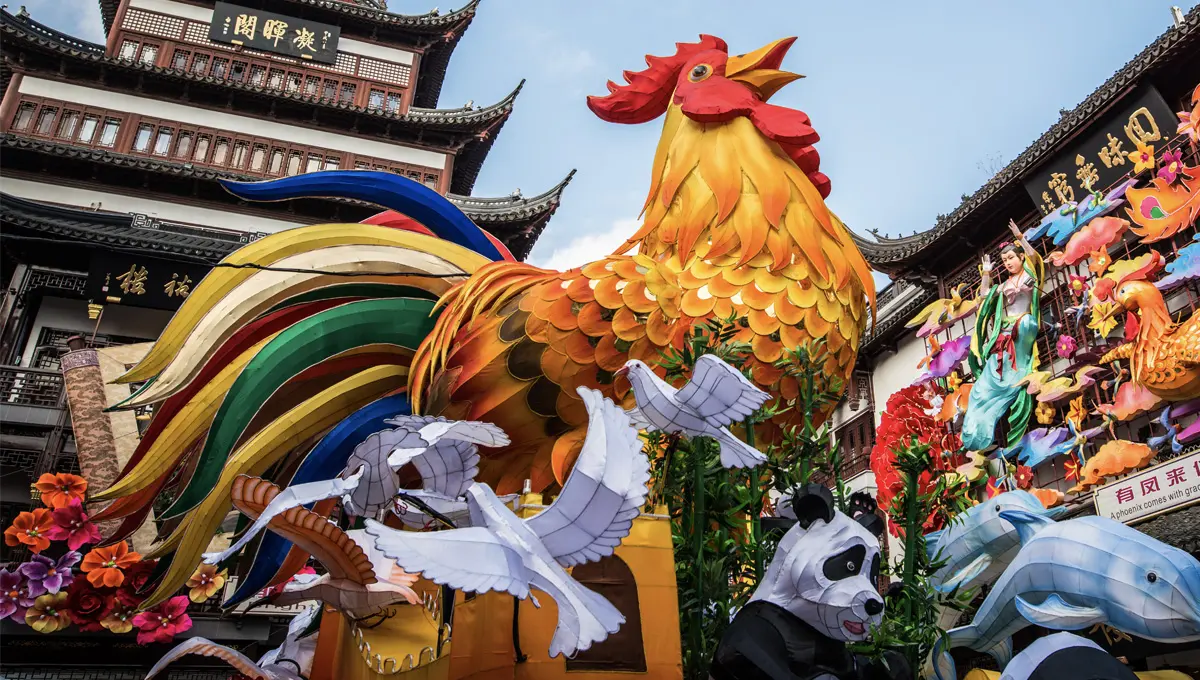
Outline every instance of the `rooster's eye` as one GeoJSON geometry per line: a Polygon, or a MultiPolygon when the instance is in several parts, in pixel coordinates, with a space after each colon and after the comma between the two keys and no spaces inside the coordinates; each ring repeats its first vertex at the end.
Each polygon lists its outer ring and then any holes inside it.
{"type": "Polygon", "coordinates": [[[711,73],[711,67],[706,64],[699,64],[692,69],[689,75],[689,79],[693,82],[699,82],[707,78],[711,73]]]}

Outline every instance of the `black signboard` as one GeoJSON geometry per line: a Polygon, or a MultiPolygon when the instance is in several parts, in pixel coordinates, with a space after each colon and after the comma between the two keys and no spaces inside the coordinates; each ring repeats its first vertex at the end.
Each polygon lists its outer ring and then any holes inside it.
{"type": "Polygon", "coordinates": [[[1044,215],[1067,202],[1082,200],[1089,192],[1088,187],[1102,191],[1116,183],[1130,171],[1134,165],[1128,154],[1137,150],[1139,144],[1152,148],[1157,156],[1176,130],[1177,117],[1156,89],[1148,85],[1141,88],[1123,103],[1111,111],[1047,163],[1043,164],[1023,185],[1044,215]]]}
{"type": "Polygon", "coordinates": [[[101,251],[92,252],[85,294],[94,304],[118,304],[176,311],[210,269],[206,266],[151,258],[138,255],[101,251]]]}
{"type": "Polygon", "coordinates": [[[255,49],[328,64],[335,64],[341,28],[335,26],[243,7],[223,2],[217,2],[210,27],[209,39],[216,42],[239,45],[255,49]]]}

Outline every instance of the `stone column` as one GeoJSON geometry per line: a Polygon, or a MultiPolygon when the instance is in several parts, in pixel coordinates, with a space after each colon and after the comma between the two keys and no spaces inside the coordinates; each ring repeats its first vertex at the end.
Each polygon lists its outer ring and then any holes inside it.
{"type": "MultiPolygon", "coordinates": [[[[71,350],[61,357],[64,385],[76,443],[78,461],[82,475],[88,482],[89,490],[101,490],[115,483],[119,470],[114,437],[109,419],[103,410],[107,407],[104,383],[96,350],[83,347],[84,339],[79,335],[67,340],[71,350]]],[[[119,522],[104,522],[99,528],[106,535],[115,529],[119,522]]],[[[93,505],[92,511],[99,510],[93,505]]]]}

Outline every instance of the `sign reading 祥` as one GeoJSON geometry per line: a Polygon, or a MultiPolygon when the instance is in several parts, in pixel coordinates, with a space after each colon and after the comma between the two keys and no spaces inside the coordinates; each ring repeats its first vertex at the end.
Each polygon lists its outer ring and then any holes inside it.
{"type": "Polygon", "coordinates": [[[341,28],[335,26],[243,7],[223,2],[216,2],[208,39],[216,42],[238,45],[260,50],[327,64],[335,64],[341,28]]]}
{"type": "Polygon", "coordinates": [[[1044,215],[1066,203],[1080,201],[1088,195],[1090,189],[1103,192],[1131,171],[1134,165],[1128,154],[1137,151],[1140,144],[1149,147],[1157,158],[1175,131],[1178,119],[1158,91],[1151,86],[1145,86],[1105,115],[1099,124],[1091,126],[1086,132],[1044,164],[1024,182],[1026,190],[1044,215]]]}
{"type": "Polygon", "coordinates": [[[1093,494],[1097,515],[1130,524],[1169,511],[1200,502],[1200,451],[1179,457],[1129,476],[1117,482],[1098,488],[1093,494]]]}

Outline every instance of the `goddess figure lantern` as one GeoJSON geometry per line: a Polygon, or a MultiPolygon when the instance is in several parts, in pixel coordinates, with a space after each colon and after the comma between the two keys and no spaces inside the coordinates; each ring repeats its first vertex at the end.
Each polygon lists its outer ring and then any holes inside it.
{"type": "Polygon", "coordinates": [[[1045,272],[1044,261],[1024,238],[1015,223],[1009,223],[1017,243],[1001,246],[1001,262],[1008,276],[1002,284],[992,285],[993,266],[990,256],[985,254],[982,261],[981,296],[986,296],[979,308],[968,361],[977,378],[971,393],[963,425],[963,443],[966,450],[984,450],[993,444],[996,426],[1001,416],[1007,412],[1009,425],[1007,445],[1012,446],[1024,436],[1034,404],[1033,398],[1019,382],[1037,368],[1036,341],[1040,326],[1040,298],[1045,272]]]}

